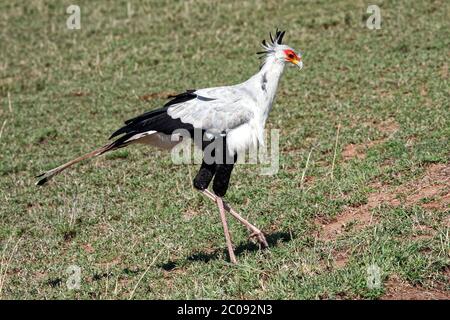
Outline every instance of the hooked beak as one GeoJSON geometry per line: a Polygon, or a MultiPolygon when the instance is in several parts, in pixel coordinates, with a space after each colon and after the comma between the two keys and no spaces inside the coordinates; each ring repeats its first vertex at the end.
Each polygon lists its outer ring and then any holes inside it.
{"type": "Polygon", "coordinates": [[[301,59],[300,57],[300,59],[296,59],[292,60],[292,63],[297,66],[300,70],[303,68],[303,61],[301,59]]]}

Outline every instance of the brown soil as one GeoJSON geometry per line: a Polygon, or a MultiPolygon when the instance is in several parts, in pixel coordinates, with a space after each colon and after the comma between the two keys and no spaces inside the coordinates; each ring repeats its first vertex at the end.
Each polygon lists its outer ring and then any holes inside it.
{"type": "Polygon", "coordinates": [[[103,268],[108,268],[116,265],[122,262],[122,258],[119,256],[109,261],[104,261],[97,263],[96,262],[96,266],[103,268]]]}
{"type": "Polygon", "coordinates": [[[379,139],[357,144],[349,144],[344,147],[341,155],[344,160],[348,160],[356,158],[359,159],[364,159],[366,155],[367,149],[379,144],[383,143],[388,137],[399,130],[399,126],[394,120],[388,120],[374,125],[380,132],[382,132],[385,138],[379,139]]]}
{"type": "Polygon", "coordinates": [[[395,276],[389,279],[385,284],[385,288],[386,292],[381,298],[383,300],[446,300],[450,299],[450,292],[442,290],[434,289],[430,289],[419,286],[414,286],[401,280],[395,276]]]}
{"type": "Polygon", "coordinates": [[[385,135],[391,135],[399,130],[400,128],[399,124],[392,119],[389,119],[387,120],[375,125],[376,128],[385,135]]]}
{"type": "Polygon", "coordinates": [[[317,224],[321,225],[321,229],[319,237],[322,240],[328,241],[336,239],[338,236],[346,231],[351,227],[352,230],[359,230],[371,224],[372,222],[372,216],[367,205],[365,205],[358,208],[348,208],[342,213],[332,222],[327,222],[320,218],[316,220],[317,224]]]}
{"type": "Polygon", "coordinates": [[[442,79],[448,79],[449,75],[449,70],[448,63],[444,63],[442,67],[441,68],[441,75],[442,79]]]}
{"type": "Polygon", "coordinates": [[[87,243],[82,245],[83,250],[87,253],[94,253],[95,251],[95,250],[90,243],[87,243]]]}
{"type": "Polygon", "coordinates": [[[426,173],[423,177],[419,179],[397,188],[393,191],[403,197],[406,204],[409,205],[420,203],[422,207],[429,209],[438,209],[443,210],[447,209],[450,204],[450,164],[433,164],[427,168],[426,173]]]}
{"type": "Polygon", "coordinates": [[[417,240],[422,239],[430,239],[434,236],[435,232],[436,231],[432,228],[428,226],[422,225],[416,225],[414,228],[416,235],[414,235],[413,239],[417,240]]]}
{"type": "Polygon", "coordinates": [[[89,92],[77,91],[73,91],[68,94],[68,96],[76,97],[80,97],[89,96],[90,94],[89,92]]]}
{"type": "MultiPolygon", "coordinates": [[[[350,230],[358,230],[370,225],[375,222],[370,210],[380,207],[381,205],[398,206],[402,205],[406,206],[419,205],[427,209],[432,209],[445,210],[450,205],[450,164],[433,164],[427,168],[425,175],[421,178],[397,187],[393,188],[377,183],[371,185],[377,190],[368,196],[367,203],[358,207],[348,207],[332,221],[325,220],[321,217],[316,219],[316,224],[321,226],[319,237],[321,240],[328,241],[336,239],[341,234],[350,230]]],[[[418,226],[418,231],[422,234],[417,237],[429,237],[433,236],[432,229],[425,226],[418,226]]],[[[449,223],[448,217],[445,223],[449,223]]]]}
{"type": "Polygon", "coordinates": [[[346,146],[345,146],[341,154],[344,160],[349,160],[355,158],[360,159],[364,159],[365,157],[365,148],[364,144],[350,144],[346,146]]]}
{"type": "Polygon", "coordinates": [[[347,251],[338,251],[333,254],[334,258],[334,264],[336,268],[341,268],[345,267],[347,263],[349,258],[348,253],[347,251]]]}
{"type": "Polygon", "coordinates": [[[183,213],[183,218],[187,221],[188,221],[197,216],[201,213],[197,211],[192,209],[189,209],[187,210],[183,213]]]}

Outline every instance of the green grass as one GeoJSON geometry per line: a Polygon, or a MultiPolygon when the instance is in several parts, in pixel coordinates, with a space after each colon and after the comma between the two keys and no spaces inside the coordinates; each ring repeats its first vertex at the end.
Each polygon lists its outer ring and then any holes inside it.
{"type": "Polygon", "coordinates": [[[275,1],[125,1],[107,2],[77,1],[81,8],[81,31],[66,29],[68,1],[2,1],[0,5],[0,129],[0,195],[0,250],[1,254],[0,299],[97,299],[254,298],[258,299],[379,298],[386,292],[384,284],[393,275],[412,285],[448,291],[449,248],[448,223],[449,209],[425,209],[421,204],[433,201],[427,198],[419,203],[384,204],[371,210],[376,222],[361,229],[351,225],[334,241],[325,241],[318,237],[317,218],[332,220],[347,207],[365,205],[376,181],[393,188],[419,180],[431,164],[449,164],[450,102],[448,66],[450,41],[449,1],[374,1],[381,6],[382,29],[372,31],[364,27],[367,3],[363,1],[275,1]],[[259,176],[260,167],[245,164],[236,168],[226,200],[268,234],[272,248],[260,252],[248,242],[245,229],[229,219],[240,265],[232,266],[226,260],[225,243],[218,213],[214,205],[190,187],[197,166],[174,166],[167,153],[143,147],[133,147],[84,164],[64,173],[42,189],[35,186],[35,175],[103,144],[109,135],[126,119],[165,103],[160,93],[242,82],[258,70],[259,42],[278,26],[287,30],[286,43],[304,51],[304,70],[286,69],[267,128],[280,129],[280,170],[276,176],[259,176]],[[365,158],[344,161],[341,153],[348,144],[365,144],[369,141],[380,141],[368,148],[365,158]],[[81,267],[81,289],[68,291],[66,270],[71,264],[81,267]],[[367,266],[379,265],[383,285],[376,290],[366,287],[367,266]],[[416,237],[418,223],[434,230],[429,238],[416,237]],[[379,124],[393,121],[399,129],[387,135],[379,124]],[[335,265],[336,252],[346,252],[347,261],[342,268],[335,265]],[[300,189],[300,182],[309,152],[313,147],[304,186],[300,189]],[[332,173],[337,126],[341,126],[332,173]],[[138,98],[155,93],[155,99],[138,98]],[[133,11],[127,15],[127,2],[133,11]]]}

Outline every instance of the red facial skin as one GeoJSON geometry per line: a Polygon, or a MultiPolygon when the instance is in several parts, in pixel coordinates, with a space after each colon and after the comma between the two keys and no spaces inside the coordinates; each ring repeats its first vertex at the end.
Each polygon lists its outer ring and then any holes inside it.
{"type": "Polygon", "coordinates": [[[286,57],[285,59],[290,62],[297,61],[301,61],[301,58],[292,50],[288,49],[284,51],[286,57]]]}

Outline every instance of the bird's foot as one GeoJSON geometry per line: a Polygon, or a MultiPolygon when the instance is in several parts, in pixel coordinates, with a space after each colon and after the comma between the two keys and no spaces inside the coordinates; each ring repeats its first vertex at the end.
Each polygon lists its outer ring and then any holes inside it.
{"type": "MultiPolygon", "coordinates": [[[[262,231],[260,230],[255,226],[250,223],[245,219],[242,217],[226,203],[222,201],[221,201],[224,207],[224,209],[228,211],[234,217],[246,227],[251,233],[252,234],[248,237],[250,238],[254,238],[258,241],[262,248],[267,248],[268,244],[266,239],[262,231]]],[[[202,193],[212,200],[212,201],[217,202],[218,197],[207,189],[203,190],[202,189],[202,193]]]]}
{"type": "Polygon", "coordinates": [[[251,235],[250,233],[249,239],[254,238],[258,241],[262,248],[266,248],[269,246],[266,239],[264,234],[262,231],[258,230],[256,231],[254,231],[251,235]]]}

